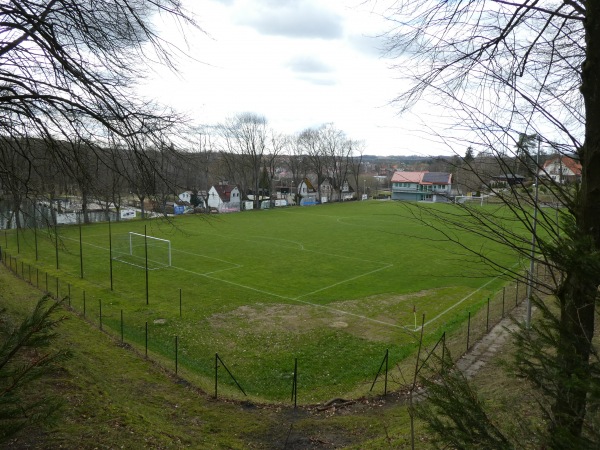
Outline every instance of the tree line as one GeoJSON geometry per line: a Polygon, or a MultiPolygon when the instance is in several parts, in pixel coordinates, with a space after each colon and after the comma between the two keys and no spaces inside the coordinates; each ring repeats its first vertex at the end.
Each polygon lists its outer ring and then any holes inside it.
{"type": "Polygon", "coordinates": [[[6,207],[10,208],[13,226],[19,228],[24,226],[20,218],[30,210],[24,207],[29,202],[43,202],[53,210],[61,207],[56,200],[68,195],[80,202],[84,224],[89,222],[88,206],[92,202],[99,204],[106,213],[113,208],[118,212],[135,197],[144,215],[146,202],[151,201],[159,211],[166,211],[166,202],[173,201],[181,191],[193,191],[197,203],[206,203],[206,196],[210,186],[221,183],[237,185],[244,195],[252,194],[257,209],[260,198],[274,194],[278,184],[284,184],[290,194],[293,186],[297,186],[308,176],[316,177],[318,189],[326,178],[340,195],[345,181],[358,188],[363,151],[362,143],[350,139],[331,123],[290,136],[279,133],[269,127],[266,117],[253,113],[242,113],[214,126],[188,127],[169,142],[139,141],[139,150],[132,150],[115,142],[102,144],[74,136],[67,140],[31,138],[0,137],[0,183],[6,207]]]}

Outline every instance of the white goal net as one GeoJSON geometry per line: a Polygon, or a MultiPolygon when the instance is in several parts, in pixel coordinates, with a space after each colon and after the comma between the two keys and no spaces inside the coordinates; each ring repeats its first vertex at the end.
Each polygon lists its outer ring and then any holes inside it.
{"type": "Polygon", "coordinates": [[[116,243],[116,247],[113,253],[113,259],[142,268],[147,267],[152,270],[171,266],[171,243],[169,240],[155,237],[134,232],[129,232],[126,237],[122,236],[116,243]]]}

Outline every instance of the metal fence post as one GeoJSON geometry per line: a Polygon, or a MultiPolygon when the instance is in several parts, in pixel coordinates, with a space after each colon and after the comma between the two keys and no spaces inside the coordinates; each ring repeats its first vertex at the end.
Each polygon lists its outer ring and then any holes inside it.
{"type": "Polygon", "coordinates": [[[214,385],[215,399],[217,398],[218,394],[218,353],[215,353],[215,376],[214,385]]]}
{"type": "Polygon", "coordinates": [[[487,307],[486,324],[486,333],[490,332],[489,331],[489,321],[490,303],[490,299],[488,296],[487,301],[487,307]]]}
{"type": "Polygon", "coordinates": [[[466,349],[468,353],[470,346],[470,330],[471,314],[469,310],[468,315],[468,321],[467,340],[467,344],[466,349]]]}

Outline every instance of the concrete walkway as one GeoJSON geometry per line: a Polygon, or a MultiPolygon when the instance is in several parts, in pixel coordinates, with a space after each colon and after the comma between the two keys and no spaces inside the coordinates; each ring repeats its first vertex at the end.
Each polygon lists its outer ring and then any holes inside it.
{"type": "Polygon", "coordinates": [[[483,338],[473,345],[470,351],[461,357],[456,363],[456,367],[464,374],[467,379],[474,377],[481,368],[485,365],[499,352],[510,337],[511,333],[517,330],[518,326],[514,322],[513,318],[521,318],[525,316],[526,310],[526,301],[511,311],[511,317],[505,317],[486,334],[483,338]]]}

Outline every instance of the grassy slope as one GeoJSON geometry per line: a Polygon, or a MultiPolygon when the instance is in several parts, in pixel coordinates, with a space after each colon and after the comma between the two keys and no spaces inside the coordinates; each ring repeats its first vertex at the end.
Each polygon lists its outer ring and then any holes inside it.
{"type": "MultiPolygon", "coordinates": [[[[26,430],[9,443],[10,448],[280,448],[287,442],[294,448],[301,448],[305,443],[335,442],[339,445],[347,445],[371,439],[383,433],[384,427],[399,416],[406,420],[406,412],[401,408],[387,408],[385,415],[380,408],[366,407],[364,413],[356,415],[337,415],[331,411],[319,413],[306,409],[294,410],[284,405],[263,407],[247,403],[218,401],[192,387],[185,381],[164,370],[128,349],[122,348],[111,338],[76,315],[67,312],[68,320],[59,328],[57,345],[68,348],[73,352],[73,358],[64,365],[64,369],[50,378],[36,383],[31,393],[36,397],[50,392],[62,396],[65,402],[56,425],[44,429],[26,430]]],[[[11,315],[20,316],[32,307],[39,296],[39,292],[16,278],[0,266],[0,303],[11,315]]]]}
{"type": "MultiPolygon", "coordinates": [[[[264,407],[236,402],[217,401],[128,349],[122,348],[114,340],[74,314],[67,313],[69,319],[60,327],[57,345],[71,349],[74,355],[61,372],[35,386],[31,394],[37,397],[44,392],[57,393],[65,399],[65,407],[60,413],[58,423],[52,427],[27,430],[9,444],[10,448],[303,448],[410,448],[410,427],[406,408],[389,396],[385,402],[375,398],[355,404],[349,409],[334,409],[318,412],[313,408],[300,408],[296,410],[284,405],[264,407]]],[[[525,386],[515,385],[515,381],[506,377],[494,365],[488,365],[480,375],[477,382],[484,387],[483,393],[492,406],[515,406],[525,386]]],[[[7,308],[11,314],[21,315],[31,308],[39,296],[39,292],[11,275],[0,265],[0,305],[7,308]]],[[[417,448],[429,449],[427,436],[417,423],[417,448]]],[[[498,420],[505,421],[511,414],[498,413],[498,420]]]]}

